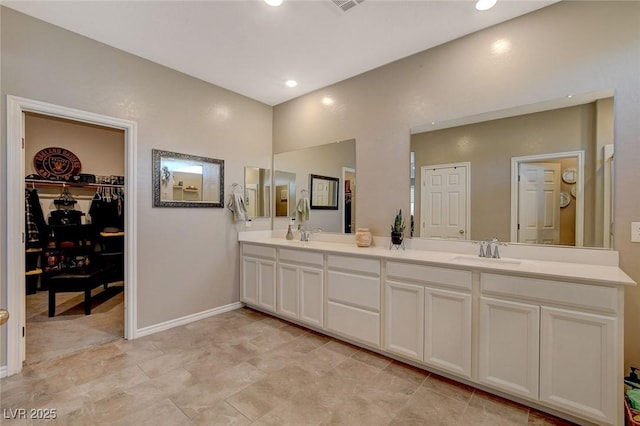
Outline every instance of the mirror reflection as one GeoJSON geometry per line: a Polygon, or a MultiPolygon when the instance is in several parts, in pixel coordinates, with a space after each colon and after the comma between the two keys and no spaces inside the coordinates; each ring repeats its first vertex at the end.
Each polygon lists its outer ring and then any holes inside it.
{"type": "MultiPolygon", "coordinates": [[[[274,170],[285,170],[293,174],[295,181],[295,196],[293,216],[288,217],[296,217],[296,222],[309,230],[320,229],[324,232],[346,233],[355,232],[356,171],[355,166],[355,139],[341,141],[274,155],[274,170]],[[311,197],[312,185],[311,175],[336,179],[333,193],[326,192],[333,197],[337,195],[336,201],[328,204],[329,208],[311,208],[308,212],[308,216],[300,213],[297,206],[306,199],[310,206],[312,201],[311,197]]],[[[275,220],[274,225],[275,229],[286,228],[288,222],[275,220]]],[[[278,192],[276,183],[276,193],[278,192]]]]}
{"type": "Polygon", "coordinates": [[[311,174],[310,177],[311,182],[310,183],[311,190],[310,195],[310,209],[327,209],[338,210],[338,197],[339,179],[337,178],[322,176],[311,174]]]}
{"type": "Polygon", "coordinates": [[[411,139],[411,178],[412,235],[417,237],[480,240],[495,237],[502,241],[542,244],[611,248],[613,244],[611,232],[613,188],[613,98],[598,93],[527,107],[512,111],[502,111],[486,120],[475,117],[443,124],[433,130],[413,129],[411,139]]]}
{"type": "Polygon", "coordinates": [[[274,195],[275,217],[295,217],[296,201],[296,174],[294,173],[276,170],[274,174],[274,183],[275,191],[274,195]]]}
{"type": "Polygon", "coordinates": [[[224,166],[224,161],[210,158],[159,150],[152,150],[153,164],[154,207],[222,207],[224,166]]]}
{"type": "Polygon", "coordinates": [[[269,217],[271,208],[270,200],[271,178],[271,171],[267,169],[255,167],[245,167],[245,182],[244,186],[245,198],[245,204],[249,218],[262,217],[269,217]]]}

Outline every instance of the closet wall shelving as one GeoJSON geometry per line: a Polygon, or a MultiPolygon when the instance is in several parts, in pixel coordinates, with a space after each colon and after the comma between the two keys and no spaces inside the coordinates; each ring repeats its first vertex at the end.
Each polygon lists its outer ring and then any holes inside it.
{"type": "Polygon", "coordinates": [[[63,187],[92,188],[106,187],[119,188],[124,188],[124,185],[118,184],[92,183],[71,182],[63,181],[55,181],[32,179],[25,179],[27,186],[32,187],[63,187]]]}

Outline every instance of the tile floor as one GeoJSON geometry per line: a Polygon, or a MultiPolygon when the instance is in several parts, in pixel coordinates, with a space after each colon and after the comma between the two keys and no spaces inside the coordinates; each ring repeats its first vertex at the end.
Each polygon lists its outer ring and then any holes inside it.
{"type": "Polygon", "coordinates": [[[33,364],[76,352],[91,346],[105,343],[120,339],[124,336],[124,283],[120,282],[110,283],[106,291],[101,287],[94,289],[92,293],[92,315],[84,315],[84,296],[83,292],[75,293],[57,293],[56,298],[56,312],[54,317],[48,317],[48,291],[42,291],[26,296],[26,365],[33,364]]]}
{"type": "Polygon", "coordinates": [[[13,420],[5,418],[16,409],[55,409],[57,418],[54,423],[69,425],[193,425],[452,425],[565,425],[569,423],[367,351],[257,312],[244,308],[131,341],[118,340],[54,359],[28,365],[22,373],[0,381],[0,398],[4,425],[31,424],[31,420],[13,420]]]}

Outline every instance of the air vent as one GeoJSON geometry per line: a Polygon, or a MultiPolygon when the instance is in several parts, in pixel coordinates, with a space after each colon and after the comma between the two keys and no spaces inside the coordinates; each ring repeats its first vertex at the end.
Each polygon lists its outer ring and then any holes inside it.
{"type": "Polygon", "coordinates": [[[366,0],[332,0],[333,3],[337,6],[344,12],[345,12],[360,4],[364,2],[366,0]]]}

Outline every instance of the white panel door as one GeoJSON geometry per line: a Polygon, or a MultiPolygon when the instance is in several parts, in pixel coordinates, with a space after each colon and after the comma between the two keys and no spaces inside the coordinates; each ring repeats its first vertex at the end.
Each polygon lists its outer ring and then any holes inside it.
{"type": "Polygon", "coordinates": [[[322,269],[302,267],[299,268],[299,320],[319,327],[323,327],[323,306],[324,302],[323,293],[323,278],[324,274],[322,269]]]}
{"type": "Polygon", "coordinates": [[[422,215],[421,222],[421,236],[452,239],[469,239],[467,224],[468,209],[467,200],[467,176],[468,170],[467,166],[444,167],[424,166],[422,170],[421,209],[422,215]]]}
{"type": "Polygon", "coordinates": [[[276,266],[275,261],[258,260],[258,306],[264,309],[272,312],[276,312],[276,266]]]}
{"type": "Polygon", "coordinates": [[[561,180],[559,163],[520,163],[519,168],[518,221],[519,228],[518,233],[518,242],[537,244],[559,244],[560,240],[560,188],[561,180]]]}
{"type": "Polygon", "coordinates": [[[299,272],[297,266],[284,264],[280,263],[279,266],[278,291],[278,297],[277,312],[282,315],[297,319],[299,310],[298,305],[299,296],[298,295],[298,278],[299,272]]]}
{"type": "Polygon", "coordinates": [[[425,315],[424,362],[467,378],[471,377],[471,294],[426,288],[425,293],[425,315]]]}
{"type": "Polygon", "coordinates": [[[254,258],[244,257],[242,259],[242,277],[241,300],[244,302],[255,305],[258,301],[258,260],[254,258]]]}
{"type": "Polygon", "coordinates": [[[384,348],[390,351],[404,356],[422,361],[423,357],[424,319],[424,287],[409,284],[387,281],[385,285],[385,300],[384,321],[385,325],[384,348]]]}
{"type": "Polygon", "coordinates": [[[536,400],[538,399],[539,361],[539,306],[480,297],[479,349],[479,378],[480,382],[516,395],[536,400]]]}
{"type": "Polygon", "coordinates": [[[611,317],[543,307],[541,313],[540,399],[564,411],[568,410],[607,424],[622,424],[622,419],[617,419],[616,395],[619,389],[621,374],[617,374],[616,363],[618,359],[617,348],[615,344],[616,319],[611,317]]]}

